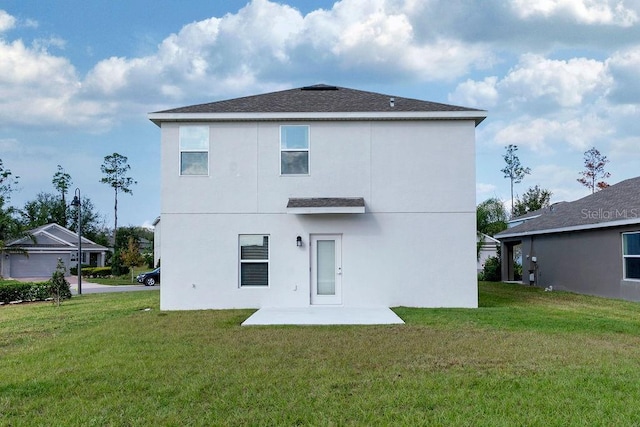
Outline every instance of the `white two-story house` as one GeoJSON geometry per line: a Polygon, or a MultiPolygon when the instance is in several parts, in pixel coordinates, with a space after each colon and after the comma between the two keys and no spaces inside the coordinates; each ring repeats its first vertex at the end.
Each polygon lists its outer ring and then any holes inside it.
{"type": "Polygon", "coordinates": [[[162,270],[161,309],[168,310],[225,308],[306,307],[325,304],[346,307],[477,307],[475,204],[475,127],[487,116],[485,111],[325,85],[305,87],[151,113],[148,118],[161,128],[161,252],[162,270]]]}

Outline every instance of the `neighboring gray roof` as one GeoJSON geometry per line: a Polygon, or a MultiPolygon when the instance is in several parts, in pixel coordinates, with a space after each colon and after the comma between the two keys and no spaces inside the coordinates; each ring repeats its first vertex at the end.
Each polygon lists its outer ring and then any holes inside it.
{"type": "MultiPolygon", "coordinates": [[[[5,246],[9,248],[56,248],[73,250],[77,248],[78,234],[66,228],[54,223],[50,223],[28,231],[26,236],[10,242],[5,246]]],[[[82,236],[82,245],[83,251],[93,250],[98,251],[108,251],[108,248],[98,244],[82,236]]]]}
{"type": "Polygon", "coordinates": [[[188,106],[150,113],[151,120],[158,123],[158,116],[178,114],[251,113],[381,113],[421,112],[444,113],[472,113],[478,125],[486,116],[486,112],[481,110],[396,96],[320,84],[310,86],[239,98],[188,106]]]}
{"type": "Polygon", "coordinates": [[[310,208],[333,207],[365,207],[364,198],[358,198],[289,198],[287,208],[310,208]]]}
{"type": "MultiPolygon", "coordinates": [[[[543,234],[595,228],[599,228],[630,224],[640,224],[640,176],[623,181],[578,200],[571,202],[558,203],[539,211],[540,216],[527,220],[521,224],[503,231],[494,236],[499,239],[535,234],[543,234]]],[[[524,215],[522,219],[527,219],[524,215]]]]}

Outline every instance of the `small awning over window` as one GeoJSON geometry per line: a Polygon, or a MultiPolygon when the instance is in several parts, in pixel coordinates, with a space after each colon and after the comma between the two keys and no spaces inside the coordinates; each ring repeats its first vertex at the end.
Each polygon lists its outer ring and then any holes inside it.
{"type": "Polygon", "coordinates": [[[294,214],[341,214],[364,213],[365,207],[364,198],[289,198],[287,206],[287,212],[294,214]]]}

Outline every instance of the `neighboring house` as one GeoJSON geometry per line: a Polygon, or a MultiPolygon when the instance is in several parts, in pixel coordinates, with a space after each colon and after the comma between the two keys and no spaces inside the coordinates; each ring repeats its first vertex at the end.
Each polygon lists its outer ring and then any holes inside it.
{"type": "Polygon", "coordinates": [[[486,260],[491,257],[498,257],[498,249],[501,243],[496,239],[486,234],[481,233],[476,239],[478,253],[477,262],[477,273],[483,271],[486,260]]]}
{"type": "Polygon", "coordinates": [[[477,307],[475,227],[475,127],[487,116],[485,111],[325,85],[312,86],[151,113],[148,118],[161,128],[162,309],[257,308],[269,307],[290,308],[329,305],[348,307],[477,307]]]}
{"type": "Polygon", "coordinates": [[[550,287],[555,290],[567,290],[580,293],[640,301],[640,177],[623,181],[576,201],[558,203],[516,220],[518,224],[494,236],[501,241],[502,271],[503,280],[514,280],[514,258],[521,258],[523,266],[522,283],[550,287]]]}
{"type": "MultiPolygon", "coordinates": [[[[53,223],[28,231],[26,236],[8,243],[4,249],[2,257],[1,276],[14,278],[35,277],[51,277],[57,266],[58,259],[62,260],[66,269],[66,274],[69,274],[69,267],[77,265],[78,234],[57,224],[53,223]]],[[[104,266],[107,253],[109,249],[83,237],[82,242],[82,263],[94,266],[104,266]]]]}
{"type": "Polygon", "coordinates": [[[154,228],[154,239],[153,243],[154,263],[154,267],[159,267],[160,258],[161,232],[160,217],[157,217],[152,224],[154,228]]]}

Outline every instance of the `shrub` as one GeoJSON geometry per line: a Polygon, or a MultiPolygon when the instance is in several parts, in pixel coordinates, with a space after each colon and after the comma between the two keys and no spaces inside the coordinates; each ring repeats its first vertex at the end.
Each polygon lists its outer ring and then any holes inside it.
{"type": "Polygon", "coordinates": [[[91,277],[106,277],[111,276],[112,272],[112,271],[111,267],[93,267],[91,273],[91,277]]]}
{"type": "Polygon", "coordinates": [[[117,276],[125,274],[124,269],[125,266],[123,266],[120,258],[120,254],[119,250],[115,250],[113,256],[111,260],[111,264],[112,272],[114,276],[117,276]]]}
{"type": "MultiPolygon", "coordinates": [[[[30,291],[31,300],[44,300],[52,296],[49,289],[48,282],[41,282],[39,283],[30,283],[31,287],[30,291]]],[[[71,297],[70,289],[67,298],[71,297]]]]}
{"type": "Polygon", "coordinates": [[[154,267],[153,261],[154,263],[153,253],[149,252],[146,252],[142,254],[144,261],[145,264],[148,268],[153,269],[154,267]]]}
{"type": "MultiPolygon", "coordinates": [[[[83,275],[84,277],[85,273],[86,275],[85,270],[91,268],[91,266],[87,264],[81,264],[83,275]]],[[[70,267],[69,271],[71,275],[77,275],[77,266],[73,266],[75,267],[70,267]]]]}
{"type": "Polygon", "coordinates": [[[0,286],[0,301],[7,303],[12,301],[23,300],[30,300],[29,295],[30,290],[32,284],[28,283],[8,283],[0,286]]]}
{"type": "MultiPolygon", "coordinates": [[[[17,282],[13,283],[8,283],[0,285],[0,301],[6,303],[19,300],[26,301],[32,301],[45,300],[51,296],[49,285],[49,282],[31,283],[24,283],[17,282]]],[[[63,292],[63,298],[71,298],[71,293],[69,288],[67,292],[63,292]]]]}
{"type": "Polygon", "coordinates": [[[51,278],[47,283],[49,292],[59,306],[62,299],[67,299],[71,297],[70,284],[65,278],[64,274],[66,270],[64,264],[59,258],[57,267],[51,278]]]}
{"type": "Polygon", "coordinates": [[[495,257],[490,257],[485,261],[482,273],[482,280],[496,282],[501,281],[501,263],[500,258],[493,256],[495,257]]]}
{"type": "Polygon", "coordinates": [[[514,280],[522,280],[523,277],[522,274],[523,273],[522,266],[520,263],[516,262],[514,262],[514,280]]]}
{"type": "Polygon", "coordinates": [[[82,273],[83,277],[106,277],[111,276],[112,272],[112,271],[111,267],[87,267],[89,268],[84,268],[82,269],[82,273]]]}

